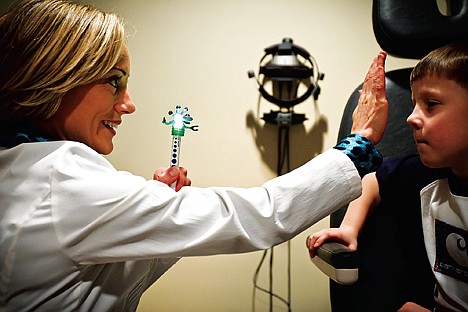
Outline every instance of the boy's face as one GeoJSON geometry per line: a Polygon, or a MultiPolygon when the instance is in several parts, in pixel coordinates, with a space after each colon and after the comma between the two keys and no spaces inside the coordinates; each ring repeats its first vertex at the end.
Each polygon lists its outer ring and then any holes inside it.
{"type": "Polygon", "coordinates": [[[407,122],[413,129],[414,137],[421,159],[426,166],[436,168],[447,167],[451,167],[455,174],[460,177],[468,178],[468,91],[452,80],[435,76],[428,76],[416,81],[412,83],[412,99],[415,106],[412,114],[408,117],[407,122]]]}

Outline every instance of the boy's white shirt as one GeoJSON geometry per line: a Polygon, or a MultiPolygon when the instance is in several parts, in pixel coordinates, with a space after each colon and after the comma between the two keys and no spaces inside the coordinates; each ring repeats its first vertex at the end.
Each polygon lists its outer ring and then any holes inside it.
{"type": "Polygon", "coordinates": [[[455,266],[445,263],[441,263],[441,250],[437,251],[436,244],[436,222],[448,228],[454,227],[466,233],[468,230],[468,198],[454,195],[450,192],[448,179],[434,181],[421,190],[421,203],[423,228],[426,251],[436,279],[435,297],[437,304],[455,311],[468,311],[468,249],[468,241],[464,238],[454,232],[445,239],[445,246],[440,248],[447,248],[450,262],[455,263],[455,266]],[[437,262],[439,267],[443,267],[442,271],[447,270],[452,271],[454,275],[463,274],[467,278],[463,281],[433,269],[437,262]],[[462,248],[461,249],[456,246],[457,241],[462,248]]]}

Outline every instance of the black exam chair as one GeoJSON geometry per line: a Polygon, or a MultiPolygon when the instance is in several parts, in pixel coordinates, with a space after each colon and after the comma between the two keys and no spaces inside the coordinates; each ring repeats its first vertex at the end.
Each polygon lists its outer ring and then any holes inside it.
{"type": "MultiPolygon", "coordinates": [[[[404,198],[395,199],[395,205],[401,205],[397,210],[392,207],[378,207],[367,221],[359,238],[357,252],[353,253],[340,244],[334,243],[325,244],[318,251],[318,256],[313,259],[314,263],[331,277],[330,284],[330,298],[333,311],[396,311],[404,303],[408,301],[418,302],[426,306],[431,305],[434,280],[424,248],[419,207],[404,207],[404,198]],[[328,260],[333,268],[327,266],[322,260],[328,260]]],[[[417,152],[412,136],[412,130],[406,123],[406,118],[411,112],[413,107],[409,85],[410,68],[387,72],[386,78],[387,96],[390,106],[389,121],[383,138],[377,147],[385,158],[409,154],[417,152]]],[[[361,84],[351,96],[345,108],[339,132],[339,139],[349,134],[352,122],[351,116],[359,97],[358,91],[362,86],[361,84]]],[[[339,227],[347,208],[343,208],[330,216],[331,227],[339,227]]]]}
{"type": "MultiPolygon", "coordinates": [[[[330,277],[330,299],[333,312],[349,311],[372,312],[397,311],[406,301],[413,301],[429,308],[433,305],[434,278],[425,252],[419,207],[405,207],[405,193],[400,198],[396,198],[385,206],[378,207],[372,216],[368,219],[359,239],[357,252],[351,252],[343,245],[333,242],[325,244],[318,250],[318,255],[311,260],[330,277]]],[[[448,16],[440,13],[436,0],[373,0],[373,23],[374,33],[381,48],[390,55],[403,58],[419,59],[432,50],[447,43],[468,38],[468,0],[453,0],[448,2],[448,16]]],[[[411,93],[409,85],[409,76],[412,69],[407,68],[387,72],[386,86],[390,109],[389,122],[383,139],[377,146],[384,158],[417,153],[412,137],[412,130],[406,123],[406,119],[412,110],[411,93]]],[[[352,94],[344,110],[339,132],[339,140],[350,132],[351,125],[351,116],[359,97],[360,84],[352,94]]],[[[339,227],[346,210],[346,206],[330,216],[330,226],[339,227]]]]}

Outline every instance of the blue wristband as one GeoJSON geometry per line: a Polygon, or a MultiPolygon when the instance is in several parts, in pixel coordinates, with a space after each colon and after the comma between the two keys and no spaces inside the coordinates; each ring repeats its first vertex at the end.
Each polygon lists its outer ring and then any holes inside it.
{"type": "Polygon", "coordinates": [[[361,177],[368,173],[375,171],[382,164],[383,158],[379,151],[375,147],[366,137],[356,134],[350,134],[342,139],[334,148],[341,151],[347,155],[353,162],[357,169],[361,177]]]}

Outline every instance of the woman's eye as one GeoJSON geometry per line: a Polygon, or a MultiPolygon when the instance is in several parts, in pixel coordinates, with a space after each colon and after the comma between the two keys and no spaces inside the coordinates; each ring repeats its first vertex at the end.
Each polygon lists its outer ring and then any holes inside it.
{"type": "Polygon", "coordinates": [[[109,78],[108,83],[113,87],[116,89],[118,89],[120,84],[121,77],[116,76],[114,77],[109,78]]]}

